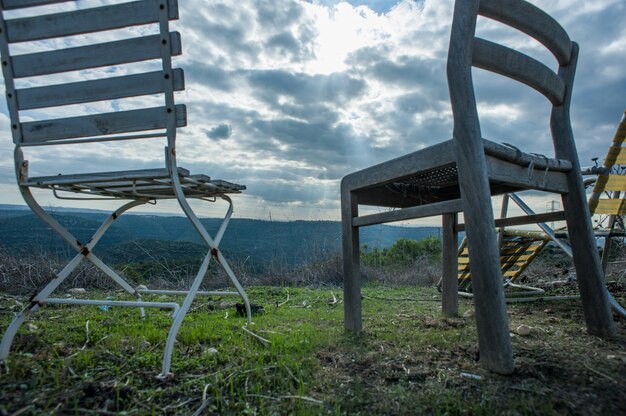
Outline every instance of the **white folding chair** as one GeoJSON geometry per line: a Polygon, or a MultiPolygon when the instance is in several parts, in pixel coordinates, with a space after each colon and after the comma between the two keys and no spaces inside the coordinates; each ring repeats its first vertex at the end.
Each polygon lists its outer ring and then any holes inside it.
{"type": "Polygon", "coordinates": [[[174,319],[167,338],[160,377],[169,376],[173,348],[178,330],[195,296],[221,294],[241,296],[245,305],[248,326],[252,321],[249,299],[218,247],[234,210],[229,194],[241,193],[245,186],[193,174],[176,163],[176,128],[186,126],[186,106],[175,103],[174,91],[184,90],[183,70],[172,68],[172,56],[182,54],[180,33],[169,31],[169,21],[179,18],[177,0],[144,0],[97,7],[69,9],[75,2],[59,0],[1,0],[0,5],[0,50],[13,138],[17,181],[21,194],[31,210],[66,241],[76,252],[75,257],[41,290],[36,294],[6,329],[0,347],[0,360],[7,359],[12,342],[21,324],[43,304],[103,305],[139,307],[143,317],[144,307],[171,308],[174,312],[174,319]],[[130,208],[166,199],[175,199],[206,246],[208,251],[188,291],[182,292],[136,289],[94,254],[93,249],[116,219],[130,208]],[[67,159],[71,161],[75,147],[97,142],[110,146],[111,158],[115,159],[116,145],[133,140],[162,140],[166,146],[163,166],[153,169],[83,173],[36,177],[29,177],[29,164],[22,153],[28,148],[38,146],[65,146],[67,159]],[[31,192],[32,188],[51,191],[59,198],[121,200],[123,204],[109,216],[89,241],[81,242],[41,207],[31,192]],[[90,261],[128,293],[136,297],[136,301],[124,301],[51,298],[51,294],[84,259],[90,261]],[[24,121],[23,111],[61,107],[71,111],[82,107],[75,104],[105,102],[132,97],[156,96],[164,98],[161,106],[65,117],[24,121]],[[209,234],[188,203],[189,198],[215,202],[218,198],[228,203],[228,209],[215,236],[209,234]],[[198,290],[213,258],[222,267],[236,288],[234,292],[205,292],[198,290]],[[172,302],[143,302],[140,296],[145,293],[186,294],[183,305],[172,302]],[[66,82],[62,75],[105,67],[107,71],[99,71],[95,79],[66,82]],[[42,52],[12,53],[17,43],[23,49],[32,43],[45,40],[46,50],[42,52]],[[106,75],[134,62],[136,72],[112,77],[106,75]],[[65,47],[68,43],[62,38],[82,34],[80,46],[65,47]],[[47,8],[40,14],[36,6],[60,7],[52,13],[47,8]],[[152,35],[135,27],[140,25],[152,29],[152,35]],[[149,60],[158,70],[145,71],[149,60]],[[27,81],[36,77],[39,86],[30,86],[27,81]],[[128,36],[119,40],[121,29],[128,36]],[[117,39],[102,43],[107,38],[117,39]]]}

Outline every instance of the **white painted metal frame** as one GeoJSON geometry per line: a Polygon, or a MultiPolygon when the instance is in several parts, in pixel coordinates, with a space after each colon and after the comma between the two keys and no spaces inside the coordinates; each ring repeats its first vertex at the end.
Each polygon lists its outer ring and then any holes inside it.
{"type": "Polygon", "coordinates": [[[247,320],[242,330],[251,333],[247,326],[252,323],[251,307],[246,293],[219,247],[233,213],[233,202],[227,194],[240,192],[246,187],[201,175],[193,175],[176,164],[176,128],[186,125],[186,108],[174,103],[174,92],[185,88],[182,69],[172,69],[172,55],[181,54],[180,34],[169,31],[169,20],[178,18],[177,0],[144,0],[34,17],[6,19],[3,11],[63,2],[68,0],[0,0],[0,49],[15,150],[16,176],[20,192],[30,209],[71,246],[77,254],[29,303],[14,319],[5,331],[0,346],[0,360],[7,360],[15,335],[27,318],[44,304],[101,305],[125,307],[139,307],[143,318],[145,307],[173,309],[173,322],[167,337],[160,378],[169,377],[174,344],[179,329],[196,295],[233,295],[241,297],[245,305],[247,320]],[[117,218],[129,209],[162,199],[175,199],[208,249],[189,291],[173,291],[133,287],[93,253],[93,249],[117,218]],[[67,145],[94,142],[111,142],[165,137],[165,167],[161,169],[28,178],[28,161],[24,160],[22,147],[34,146],[67,145]],[[111,199],[130,200],[109,215],[87,243],[82,243],[40,206],[30,188],[50,189],[56,197],[65,198],[58,192],[87,195],[79,199],[111,199]],[[151,94],[163,93],[166,102],[163,107],[35,122],[20,122],[19,111],[23,110],[151,94]],[[52,38],[121,28],[141,24],[157,24],[160,34],[40,53],[11,56],[8,43],[52,38]],[[15,89],[14,78],[56,73],[158,58],[163,68],[155,72],[100,80],[43,87],[15,89]],[[129,301],[52,298],[50,296],[83,260],[88,260],[137,300],[129,301]],[[219,198],[229,205],[215,237],[209,234],[189,204],[188,197],[214,202],[219,198]],[[214,258],[229,277],[237,291],[199,291],[200,286],[214,258]],[[183,303],[142,301],[141,294],[156,294],[185,295],[183,303]],[[163,132],[144,134],[140,132],[155,129],[163,132]]]}

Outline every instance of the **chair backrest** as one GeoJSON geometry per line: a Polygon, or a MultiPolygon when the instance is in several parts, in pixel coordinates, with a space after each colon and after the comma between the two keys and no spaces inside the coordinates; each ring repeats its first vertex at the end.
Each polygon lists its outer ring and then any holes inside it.
{"type": "Polygon", "coordinates": [[[178,0],[143,0],[89,8],[77,8],[77,2],[60,0],[0,0],[0,48],[13,140],[17,147],[157,137],[166,137],[170,148],[174,148],[176,128],[186,125],[186,111],[184,105],[174,105],[174,91],[185,89],[182,69],[172,70],[171,56],[181,54],[181,41],[179,33],[169,31],[169,20],[178,19],[178,0]],[[115,100],[132,97],[151,96],[160,93],[164,99],[163,105],[149,108],[141,107],[123,111],[98,112],[97,107],[94,114],[29,121],[20,121],[20,112],[53,107],[63,107],[68,111],[77,111],[71,105],[115,100]],[[13,55],[12,50],[23,42],[44,41],[45,51],[13,55]],[[65,82],[62,75],[108,66],[85,81],[65,82]],[[145,71],[148,65],[140,65],[145,61],[156,61],[158,70],[145,71]],[[119,66],[131,63],[140,63],[133,73],[119,66]],[[37,14],[36,6],[48,6],[43,13],[37,14]],[[76,35],[86,35],[69,42],[65,38],[76,35]],[[110,72],[121,72],[126,75],[110,77],[110,72]],[[37,80],[37,87],[28,85],[31,78],[37,80]],[[61,6],[61,11],[50,13],[49,9],[61,6]],[[27,85],[23,88],[16,88],[16,81],[27,85]],[[128,28],[147,25],[143,30],[128,28]],[[65,47],[76,44],[77,39],[81,46],[65,47]],[[116,40],[101,42],[107,38],[116,40]]]}
{"type": "Polygon", "coordinates": [[[573,141],[569,118],[569,107],[578,51],[577,44],[571,41],[568,35],[556,20],[535,6],[523,0],[457,0],[455,6],[447,68],[448,80],[455,125],[455,138],[466,138],[470,133],[480,139],[480,130],[472,81],[471,67],[473,66],[494,72],[521,82],[535,89],[545,96],[553,105],[551,128],[558,158],[560,141],[573,141]],[[549,50],[555,57],[559,65],[558,74],[542,63],[520,52],[475,36],[476,23],[478,15],[492,19],[514,28],[534,38],[549,50]]]}

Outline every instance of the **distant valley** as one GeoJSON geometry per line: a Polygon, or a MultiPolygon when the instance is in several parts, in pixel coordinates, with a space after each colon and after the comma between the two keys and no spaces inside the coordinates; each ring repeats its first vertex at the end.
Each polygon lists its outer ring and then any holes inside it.
{"type": "MultiPolygon", "coordinates": [[[[242,219],[232,219],[220,247],[229,258],[245,261],[259,271],[271,262],[278,261],[290,266],[306,263],[339,252],[341,245],[341,224],[336,221],[298,221],[284,222],[242,219]]],[[[118,218],[96,247],[95,252],[113,264],[147,262],[154,260],[185,260],[200,259],[206,251],[198,235],[185,218],[180,216],[144,215],[128,214],[118,218]]],[[[68,245],[31,212],[22,206],[0,205],[0,245],[11,251],[35,251],[66,257],[74,254],[68,245]]],[[[378,225],[361,229],[361,244],[366,244],[370,247],[389,247],[399,238],[403,237],[417,240],[440,232],[439,227],[405,227],[378,225]]],[[[52,215],[82,241],[88,241],[106,216],[106,212],[56,209],[52,215]]],[[[221,220],[207,217],[201,220],[213,236],[221,220]]]]}

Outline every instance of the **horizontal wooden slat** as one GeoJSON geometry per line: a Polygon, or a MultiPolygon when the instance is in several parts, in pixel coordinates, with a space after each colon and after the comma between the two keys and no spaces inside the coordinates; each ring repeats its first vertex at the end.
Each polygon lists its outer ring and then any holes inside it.
{"type": "MultiPolygon", "coordinates": [[[[161,70],[153,72],[95,80],[16,90],[19,110],[25,110],[82,103],[123,98],[143,95],[163,93],[164,74],[161,70]]],[[[184,78],[182,69],[174,69],[173,74],[174,91],[184,90],[184,78]]]]}
{"type": "Polygon", "coordinates": [[[562,159],[549,158],[542,155],[526,153],[510,145],[506,145],[483,139],[483,147],[486,154],[504,160],[526,167],[532,164],[534,169],[562,172],[568,172],[572,170],[572,162],[562,159]]]}
{"type": "Polygon", "coordinates": [[[544,12],[528,2],[521,0],[481,0],[479,12],[482,15],[509,25],[531,36],[547,47],[553,54],[561,65],[568,64],[571,58],[572,43],[568,35],[558,22],[544,12]]]}
{"type": "MultiPolygon", "coordinates": [[[[146,109],[134,110],[76,117],[22,123],[22,140],[27,143],[38,142],[46,142],[83,137],[89,137],[140,131],[162,129],[166,127],[166,107],[156,107],[146,109]]],[[[176,105],[176,119],[178,128],[186,125],[186,110],[184,105],[176,105]]]]}
{"type": "Polygon", "coordinates": [[[399,221],[426,217],[451,213],[460,212],[462,208],[460,199],[451,200],[424,205],[411,207],[397,210],[361,216],[352,219],[352,223],[354,227],[359,227],[371,225],[399,221]]]}
{"type": "Polygon", "coordinates": [[[593,189],[600,189],[603,191],[626,191],[626,175],[611,174],[609,175],[602,175],[598,176],[595,188],[593,189]]]}
{"type": "MultiPolygon", "coordinates": [[[[105,66],[109,66],[161,58],[161,41],[159,35],[148,36],[98,44],[37,53],[13,56],[12,63],[15,78],[36,76],[105,66]]],[[[179,32],[171,32],[170,37],[170,49],[172,55],[180,55],[182,50],[179,32]]]]}
{"type": "Polygon", "coordinates": [[[568,193],[567,177],[566,173],[541,170],[532,170],[532,174],[529,178],[529,169],[524,167],[487,156],[486,158],[489,177],[491,186],[495,188],[503,189],[507,192],[516,192],[522,189],[532,189],[557,193],[568,193]]]}
{"type": "Polygon", "coordinates": [[[58,3],[68,2],[71,0],[1,0],[2,5],[4,10],[11,10],[23,8],[53,4],[58,3]]]}
{"type": "MultiPolygon", "coordinates": [[[[514,255],[506,256],[501,257],[501,264],[514,264],[518,262],[524,262],[535,255],[531,254],[526,254],[524,255],[518,256],[514,255]]],[[[459,264],[469,264],[469,257],[459,257],[458,260],[459,264]]]]}
{"type": "Polygon", "coordinates": [[[544,95],[555,105],[560,105],[563,101],[565,90],[565,86],[563,82],[555,73],[542,63],[528,56],[507,47],[479,38],[475,38],[473,52],[473,65],[511,78],[530,86],[544,95]]]}
{"type": "Polygon", "coordinates": [[[589,207],[592,214],[615,215],[626,215],[626,199],[605,199],[593,200],[593,199],[589,201],[589,207]]]}
{"type": "MultiPolygon", "coordinates": [[[[502,227],[522,225],[533,224],[544,222],[559,221],[565,220],[565,216],[564,211],[557,211],[555,212],[543,213],[531,215],[527,215],[504,218],[499,218],[494,220],[494,227],[502,227]]],[[[460,232],[465,232],[465,224],[461,223],[455,227],[455,231],[460,232]]]]}
{"type": "MultiPolygon", "coordinates": [[[[503,263],[509,263],[524,262],[529,259],[534,255],[532,250],[529,254],[513,255],[501,256],[499,260],[503,263]]],[[[525,249],[524,253],[528,252],[525,249]]]]}
{"type": "MultiPolygon", "coordinates": [[[[67,12],[6,20],[7,39],[11,43],[38,40],[116,29],[131,26],[149,24],[158,22],[159,16],[159,2],[155,0],[142,0],[128,3],[124,3],[102,7],[88,8],[67,12]]],[[[177,0],[169,0],[169,19],[178,19],[177,0]]]]}

